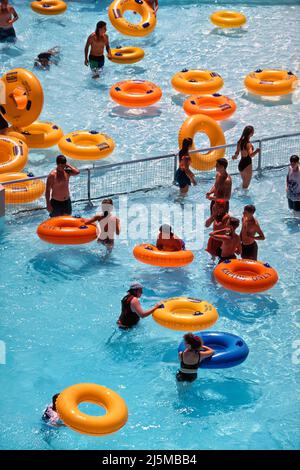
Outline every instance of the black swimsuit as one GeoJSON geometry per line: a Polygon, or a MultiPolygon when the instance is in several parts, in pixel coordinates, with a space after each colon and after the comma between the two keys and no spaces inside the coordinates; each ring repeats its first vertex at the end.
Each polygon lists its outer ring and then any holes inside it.
{"type": "Polygon", "coordinates": [[[199,351],[198,353],[199,357],[197,363],[192,365],[188,364],[185,364],[183,360],[183,356],[181,356],[180,370],[177,371],[176,377],[177,381],[182,382],[182,381],[193,382],[197,377],[197,371],[199,367],[201,360],[201,355],[199,351]],[[187,370],[191,372],[184,372],[184,370],[187,370]]]}
{"type": "Polygon", "coordinates": [[[238,166],[239,171],[241,172],[250,165],[252,165],[252,158],[248,155],[245,157],[241,157],[241,159],[238,166]]]}

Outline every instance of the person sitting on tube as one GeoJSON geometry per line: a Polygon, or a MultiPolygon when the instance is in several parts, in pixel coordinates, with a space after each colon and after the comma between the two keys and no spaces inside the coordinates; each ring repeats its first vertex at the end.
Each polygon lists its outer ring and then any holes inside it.
{"type": "Polygon", "coordinates": [[[167,224],[164,224],[160,226],[159,231],[158,238],[157,236],[156,246],[158,250],[171,252],[180,251],[185,249],[185,245],[183,241],[173,233],[173,230],[171,226],[167,224]]]}

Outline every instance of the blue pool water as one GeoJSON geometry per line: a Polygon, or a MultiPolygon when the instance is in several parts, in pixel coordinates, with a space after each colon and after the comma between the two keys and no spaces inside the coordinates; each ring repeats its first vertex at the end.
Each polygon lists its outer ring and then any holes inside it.
{"type": "MultiPolygon", "coordinates": [[[[285,171],[267,173],[259,179],[254,179],[248,196],[234,192],[231,207],[232,213],[240,218],[243,205],[254,203],[268,241],[260,242],[260,257],[278,270],[280,281],[271,291],[256,295],[243,295],[224,290],[212,280],[212,265],[201,244],[195,249],[195,261],[189,267],[173,270],[159,269],[138,263],[131,255],[135,241],[119,240],[111,257],[106,260],[97,244],[74,247],[58,247],[45,244],[35,234],[36,226],[47,217],[46,212],[8,217],[0,233],[0,258],[1,340],[6,344],[6,364],[0,363],[0,449],[294,449],[299,448],[299,343],[300,339],[299,278],[299,222],[288,213],[284,191],[285,171]],[[247,361],[238,368],[218,371],[201,370],[198,381],[189,388],[177,388],[175,378],[177,363],[177,346],[182,337],[181,333],[164,329],[148,317],[132,332],[119,332],[115,327],[122,298],[130,282],[137,280],[146,286],[142,303],[146,308],[163,298],[184,295],[205,299],[217,307],[221,318],[213,329],[231,332],[242,337],[251,349],[247,361]],[[43,410],[53,394],[72,384],[82,382],[97,382],[115,390],[125,399],[129,410],[128,424],[114,435],[98,438],[78,434],[68,429],[52,430],[43,429],[40,418],[43,410]]],[[[37,17],[19,0],[14,2],[22,19],[15,25],[19,38],[17,46],[1,47],[0,73],[17,66],[31,68],[36,53],[58,44],[63,48],[62,62],[47,72],[37,72],[45,90],[45,105],[41,118],[57,122],[67,132],[75,129],[96,128],[111,135],[118,143],[114,155],[105,161],[118,161],[164,153],[177,148],[177,132],[185,116],[181,108],[182,97],[171,88],[170,77],[183,67],[204,67],[219,72],[225,80],[224,92],[235,97],[239,107],[235,117],[224,125],[227,141],[235,140],[245,124],[254,123],[258,137],[299,130],[296,117],[299,110],[299,92],[277,103],[260,101],[245,95],[242,82],[247,72],[260,67],[280,67],[290,69],[299,74],[298,52],[296,48],[300,7],[291,1],[288,5],[272,5],[268,2],[226,3],[180,2],[174,6],[168,1],[162,2],[158,26],[154,34],[145,38],[121,37],[108,22],[108,31],[112,45],[139,45],[147,51],[145,61],[127,67],[107,63],[102,81],[93,81],[83,63],[84,41],[99,19],[107,20],[106,3],[70,2],[67,15],[54,18],[37,17]],[[109,87],[121,78],[145,78],[160,84],[164,94],[160,103],[147,112],[125,111],[108,98],[109,87]],[[246,32],[228,35],[215,30],[207,17],[220,6],[243,11],[249,17],[246,32]],[[179,31],[178,18],[185,26],[179,31]]],[[[177,191],[171,188],[133,195],[129,199],[129,204],[173,203],[177,191]]],[[[56,149],[31,152],[28,167],[39,174],[52,167],[56,149]]],[[[191,191],[185,203],[196,201],[206,204],[204,196],[210,184],[203,183],[191,191]]],[[[96,210],[77,205],[75,212],[88,216],[96,210]]]]}
{"type": "MultiPolygon", "coordinates": [[[[100,248],[94,244],[76,247],[51,246],[39,240],[35,233],[37,225],[47,217],[45,213],[8,219],[0,237],[1,338],[7,345],[7,363],[1,366],[1,448],[48,449],[231,449],[295,449],[299,447],[299,362],[300,318],[298,286],[299,272],[298,256],[300,220],[294,219],[287,210],[284,189],[285,171],[267,173],[261,180],[254,180],[248,197],[234,192],[231,206],[233,215],[240,216],[243,204],[255,202],[258,216],[268,241],[260,242],[260,258],[268,262],[277,269],[280,281],[270,292],[254,295],[244,295],[224,290],[212,280],[212,266],[207,255],[199,244],[194,263],[183,269],[161,269],[140,264],[132,256],[133,241],[117,243],[111,258],[105,260],[100,248]],[[220,319],[213,329],[238,334],[248,343],[250,353],[245,363],[231,370],[201,370],[197,381],[187,390],[177,389],[175,378],[177,363],[177,348],[182,333],[162,328],[150,318],[144,320],[134,331],[120,332],[115,329],[115,322],[119,314],[120,301],[130,282],[138,280],[146,287],[142,305],[149,307],[161,299],[183,295],[206,299],[218,308],[220,319]],[[98,438],[81,435],[67,429],[48,432],[41,428],[40,416],[51,395],[70,385],[82,382],[96,382],[112,388],[126,400],[129,410],[128,424],[114,435],[98,438]]],[[[174,190],[166,189],[131,196],[127,205],[174,202],[174,190]]],[[[191,192],[186,204],[194,199],[204,202],[203,195],[210,185],[205,184],[191,192]]],[[[75,212],[88,215],[95,211],[77,205],[75,212]]]]}
{"type": "MultiPolygon", "coordinates": [[[[177,148],[177,133],[186,115],[181,107],[185,97],[173,89],[170,82],[172,75],[184,68],[204,68],[220,73],[226,83],[220,93],[227,94],[236,100],[238,108],[233,118],[223,124],[227,142],[234,142],[246,124],[254,124],[257,137],[269,136],[298,130],[296,116],[300,107],[300,90],[276,103],[247,95],[242,82],[248,73],[259,68],[281,68],[291,70],[299,75],[299,55],[298,26],[300,18],[300,6],[296,3],[273,5],[268,2],[253,2],[237,3],[190,1],[173,2],[164,0],[159,11],[157,28],[150,36],[142,38],[124,36],[117,32],[109,22],[106,8],[109,2],[69,2],[68,13],[55,17],[44,17],[31,11],[26,2],[15,0],[15,4],[20,14],[20,20],[15,24],[19,39],[15,47],[0,45],[0,74],[14,67],[20,66],[33,70],[33,58],[40,52],[56,45],[61,45],[63,55],[60,64],[52,66],[50,72],[36,71],[44,89],[45,103],[40,119],[54,121],[61,126],[65,132],[82,129],[97,129],[110,135],[116,142],[116,150],[104,163],[147,157],[167,153],[177,148]],[[112,46],[125,45],[141,46],[146,51],[144,60],[132,65],[113,64],[107,60],[102,80],[92,80],[89,69],[85,67],[83,51],[86,39],[100,19],[107,21],[108,33],[112,46]],[[160,102],[147,109],[128,109],[119,106],[109,98],[109,88],[121,79],[143,78],[154,82],[162,88],[163,96],[160,102]],[[248,22],[243,31],[229,33],[214,27],[209,20],[209,14],[220,8],[240,10],[247,16],[248,22]]],[[[46,173],[52,166],[54,157],[57,152],[56,148],[48,150],[36,150],[31,152],[28,168],[36,174],[46,173]]],[[[197,145],[207,146],[209,141],[201,133],[196,140],[197,145]]],[[[86,166],[86,162],[80,162],[79,166],[86,166]]]]}

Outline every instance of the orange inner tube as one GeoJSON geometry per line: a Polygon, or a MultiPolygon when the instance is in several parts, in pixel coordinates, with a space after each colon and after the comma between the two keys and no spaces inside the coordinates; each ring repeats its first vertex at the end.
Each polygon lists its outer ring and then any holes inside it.
{"type": "Polygon", "coordinates": [[[166,251],[158,250],[156,246],[149,244],[142,244],[135,247],[133,251],[134,257],[139,261],[150,265],[164,267],[181,267],[191,263],[193,261],[194,257],[193,253],[189,250],[185,250],[170,252],[166,251]]]}
{"type": "Polygon", "coordinates": [[[84,219],[70,216],[60,216],[51,218],[41,223],[37,229],[37,234],[43,241],[54,244],[71,245],[88,243],[96,239],[96,226],[91,224],[87,226],[84,222],[84,219]]]}
{"type": "Polygon", "coordinates": [[[278,275],[275,269],[271,267],[268,263],[264,263],[260,261],[249,260],[245,259],[232,259],[218,264],[214,270],[214,276],[219,283],[224,287],[231,290],[243,293],[252,293],[265,291],[273,287],[278,282],[278,275]]]}
{"type": "Polygon", "coordinates": [[[162,91],[158,86],[151,82],[144,80],[130,80],[126,81],[119,82],[112,86],[110,90],[110,95],[113,100],[119,104],[124,106],[131,107],[143,107],[151,105],[155,103],[160,99],[162,95],[162,91]]]}
{"type": "Polygon", "coordinates": [[[200,114],[204,114],[216,120],[221,120],[228,119],[236,110],[236,104],[233,100],[226,96],[217,93],[210,95],[190,96],[183,104],[184,111],[189,115],[200,114]]]}

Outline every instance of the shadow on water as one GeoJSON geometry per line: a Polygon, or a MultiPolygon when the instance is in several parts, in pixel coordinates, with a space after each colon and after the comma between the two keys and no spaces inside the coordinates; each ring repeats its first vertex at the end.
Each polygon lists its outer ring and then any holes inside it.
{"type": "Polygon", "coordinates": [[[292,234],[298,233],[300,230],[300,214],[299,212],[299,216],[291,217],[287,217],[283,219],[283,221],[287,227],[288,231],[292,234]]]}
{"type": "Polygon", "coordinates": [[[55,24],[62,27],[66,27],[66,25],[63,20],[57,18],[53,18],[53,16],[48,16],[45,18],[36,18],[34,22],[32,23],[33,27],[39,28],[44,27],[47,23],[48,22],[52,22],[50,23],[55,24]]]}
{"type": "Polygon", "coordinates": [[[253,294],[249,295],[236,293],[232,291],[225,291],[222,287],[223,293],[222,297],[219,297],[215,305],[220,315],[229,319],[241,321],[244,323],[253,323],[258,319],[269,316],[273,316],[279,313],[280,306],[276,300],[269,295],[257,294],[253,294]]]}
{"type": "Polygon", "coordinates": [[[224,120],[219,122],[224,132],[225,132],[233,128],[237,125],[237,121],[229,119],[228,120],[224,120]]]}
{"type": "Polygon", "coordinates": [[[143,119],[152,118],[160,116],[162,112],[159,107],[153,105],[146,108],[126,108],[122,106],[117,106],[113,107],[109,114],[110,117],[119,117],[121,118],[134,120],[135,119],[143,119]]]}
{"type": "Polygon", "coordinates": [[[32,269],[46,277],[45,282],[48,282],[50,278],[55,280],[59,280],[63,279],[67,280],[71,280],[75,277],[81,278],[99,272],[103,261],[99,252],[91,252],[75,246],[73,247],[63,249],[55,248],[40,253],[29,260],[28,270],[32,269]]]}
{"type": "Polygon", "coordinates": [[[265,96],[255,95],[249,92],[244,92],[241,98],[246,100],[254,104],[257,104],[265,106],[265,107],[284,106],[293,104],[292,95],[293,97],[292,93],[288,94],[289,95],[277,96],[273,96],[267,97],[265,96]]]}
{"type": "Polygon", "coordinates": [[[7,57],[8,58],[18,57],[22,55],[23,55],[24,51],[21,49],[17,47],[12,43],[11,42],[9,46],[8,44],[3,47],[0,47],[1,60],[5,61],[7,57]]]}
{"type": "Polygon", "coordinates": [[[175,94],[177,95],[172,95],[171,99],[172,103],[173,103],[178,106],[182,107],[184,103],[184,102],[187,98],[187,96],[182,94],[175,94]]]}
{"type": "Polygon", "coordinates": [[[239,408],[252,407],[254,403],[260,399],[261,394],[258,385],[250,381],[234,378],[230,378],[222,377],[219,381],[215,375],[215,379],[201,379],[191,384],[177,383],[178,400],[173,403],[173,408],[184,416],[195,418],[199,418],[216,414],[229,412],[239,408]]]}
{"type": "Polygon", "coordinates": [[[236,38],[240,38],[249,32],[245,29],[241,28],[222,28],[216,27],[212,29],[209,34],[221,36],[225,37],[236,38]]]}
{"type": "Polygon", "coordinates": [[[156,300],[186,295],[188,295],[189,288],[192,286],[192,281],[189,270],[184,268],[161,268],[145,269],[142,265],[136,273],[141,284],[145,286],[145,291],[150,297],[150,295],[158,299],[156,300]]]}

